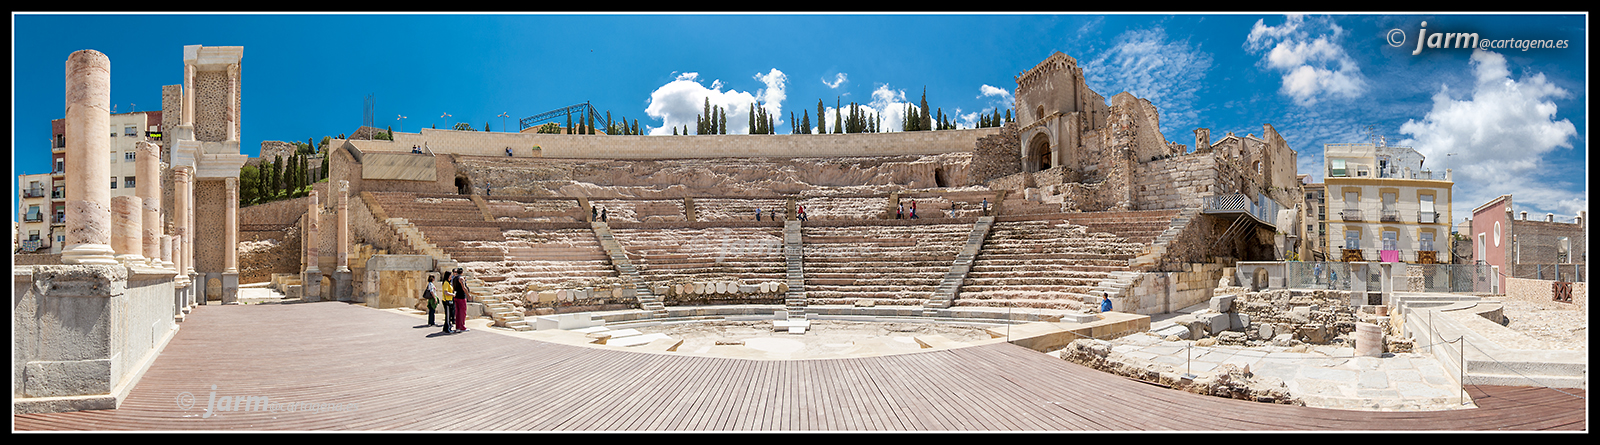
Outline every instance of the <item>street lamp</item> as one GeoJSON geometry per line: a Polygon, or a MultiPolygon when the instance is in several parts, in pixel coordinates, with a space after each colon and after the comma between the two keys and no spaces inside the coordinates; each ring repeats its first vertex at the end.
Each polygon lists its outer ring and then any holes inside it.
{"type": "Polygon", "coordinates": [[[506,128],[505,125],[505,121],[508,116],[507,112],[502,112],[502,113],[498,115],[498,117],[502,117],[503,125],[502,129],[506,128]]]}
{"type": "Polygon", "coordinates": [[[397,115],[397,121],[401,122],[402,132],[403,130],[403,119],[404,119],[408,118],[402,115],[397,115]]]}

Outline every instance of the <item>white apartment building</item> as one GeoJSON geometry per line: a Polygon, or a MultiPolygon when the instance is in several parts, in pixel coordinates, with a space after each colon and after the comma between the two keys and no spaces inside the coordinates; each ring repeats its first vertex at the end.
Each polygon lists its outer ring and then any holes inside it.
{"type": "Polygon", "coordinates": [[[52,175],[46,174],[18,175],[18,215],[22,216],[15,227],[14,252],[31,253],[43,253],[54,246],[50,223],[51,205],[50,197],[52,180],[52,175]]]}
{"type": "Polygon", "coordinates": [[[1336,261],[1448,262],[1450,250],[1452,185],[1449,169],[1439,176],[1424,166],[1424,157],[1412,148],[1389,146],[1380,140],[1376,143],[1327,144],[1324,149],[1327,244],[1330,259],[1336,261]]]}

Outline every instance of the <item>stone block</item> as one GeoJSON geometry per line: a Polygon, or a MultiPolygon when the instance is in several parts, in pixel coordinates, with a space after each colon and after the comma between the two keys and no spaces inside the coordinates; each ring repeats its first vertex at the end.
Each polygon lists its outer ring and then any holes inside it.
{"type": "Polygon", "coordinates": [[[1175,324],[1156,331],[1156,334],[1164,338],[1167,337],[1176,337],[1185,340],[1191,339],[1191,331],[1186,325],[1175,324]]]}
{"type": "Polygon", "coordinates": [[[1296,332],[1298,338],[1307,343],[1318,344],[1326,344],[1329,339],[1328,330],[1324,325],[1316,323],[1309,323],[1298,326],[1296,332]]]}
{"type": "Polygon", "coordinates": [[[1250,328],[1250,315],[1243,313],[1227,313],[1230,325],[1230,330],[1235,331],[1244,332],[1250,328]]]}
{"type": "Polygon", "coordinates": [[[595,327],[604,325],[604,320],[595,320],[590,314],[584,313],[577,313],[573,314],[560,314],[535,316],[535,330],[559,329],[568,330],[595,327]]]}
{"type": "Polygon", "coordinates": [[[1208,313],[1196,314],[1196,319],[1205,330],[1206,335],[1215,335],[1221,332],[1227,331],[1231,326],[1229,318],[1227,314],[1217,313],[1208,313]]]}
{"type": "Polygon", "coordinates": [[[1354,334],[1355,346],[1355,356],[1378,357],[1383,353],[1384,348],[1383,335],[1379,325],[1370,323],[1357,322],[1354,334]]]}
{"type": "Polygon", "coordinates": [[[1234,295],[1222,295],[1214,297],[1209,300],[1209,307],[1210,311],[1218,313],[1224,313],[1233,312],[1232,304],[1236,296],[1234,295]]]}
{"type": "Polygon", "coordinates": [[[742,294],[754,294],[760,292],[760,286],[754,285],[742,285],[738,285],[738,292],[742,294]]]}

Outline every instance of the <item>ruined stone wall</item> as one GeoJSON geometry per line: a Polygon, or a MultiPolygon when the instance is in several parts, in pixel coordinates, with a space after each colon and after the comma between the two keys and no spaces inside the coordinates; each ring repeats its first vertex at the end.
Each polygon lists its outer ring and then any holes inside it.
{"type": "Polygon", "coordinates": [[[385,251],[396,254],[416,254],[417,252],[401,239],[395,230],[383,220],[389,215],[376,215],[369,205],[369,195],[357,194],[350,198],[349,204],[351,232],[350,237],[352,244],[364,243],[385,251]]]}
{"type": "Polygon", "coordinates": [[[1141,99],[1125,92],[1112,97],[1112,123],[1126,127],[1118,130],[1128,132],[1132,140],[1131,148],[1135,159],[1141,162],[1145,162],[1172,154],[1171,149],[1160,132],[1159,123],[1159,111],[1146,99],[1141,99]]]}
{"type": "Polygon", "coordinates": [[[978,139],[971,162],[968,185],[982,184],[994,179],[1011,175],[1021,172],[1021,162],[1018,155],[1021,151],[1017,123],[1008,123],[1000,127],[999,133],[978,139]]]}
{"type": "Polygon", "coordinates": [[[1529,220],[1516,220],[1511,224],[1517,250],[1513,255],[1519,264],[1558,264],[1558,255],[1559,237],[1569,237],[1569,254],[1565,261],[1559,264],[1585,263],[1586,245],[1585,227],[1576,224],[1527,219],[1529,220]]]}
{"type": "Polygon", "coordinates": [[[234,104],[230,104],[231,81],[226,71],[197,71],[194,76],[195,130],[195,140],[210,142],[221,142],[227,140],[229,130],[228,126],[234,124],[230,116],[234,104]]]}
{"type": "MultiPolygon", "coordinates": [[[[239,209],[238,219],[241,226],[258,225],[278,225],[295,224],[306,212],[306,208],[309,203],[310,196],[303,197],[244,207],[239,209]]],[[[320,187],[315,187],[321,195],[320,187]]],[[[325,183],[319,183],[318,186],[325,185],[325,183]]]]}
{"type": "Polygon", "coordinates": [[[532,157],[536,146],[541,157],[583,159],[671,159],[694,158],[892,156],[970,152],[979,138],[998,133],[1000,128],[908,132],[795,135],[704,135],[670,136],[580,135],[487,132],[423,129],[418,133],[396,132],[394,142],[369,141],[361,146],[368,151],[409,152],[413,146],[425,146],[436,155],[449,154],[504,157],[507,146],[519,157],[532,157]]]}
{"type": "MultiPolygon", "coordinates": [[[[1328,290],[1272,290],[1268,291],[1239,293],[1233,301],[1234,312],[1248,315],[1253,329],[1260,329],[1263,325],[1268,326],[1274,334],[1291,333],[1296,339],[1306,343],[1325,344],[1337,336],[1347,336],[1354,332],[1357,319],[1356,308],[1349,305],[1349,292],[1328,290]]],[[[1264,334],[1265,339],[1273,336],[1264,334]]]]}
{"type": "MultiPolygon", "coordinates": [[[[271,164],[275,159],[275,157],[281,157],[287,159],[296,153],[297,147],[292,143],[280,141],[262,141],[259,156],[250,158],[245,165],[258,166],[264,163],[271,164]]],[[[320,162],[313,162],[311,165],[315,168],[320,162]]]]}
{"type": "Polygon", "coordinates": [[[226,214],[226,189],[223,180],[207,179],[195,182],[195,215],[194,222],[195,228],[193,253],[195,261],[194,268],[198,273],[215,272],[219,273],[224,271],[224,242],[227,230],[225,219],[220,216],[226,214]]]}
{"type": "Polygon", "coordinates": [[[300,224],[297,222],[277,230],[241,230],[239,236],[240,243],[239,256],[239,283],[243,284],[270,281],[273,274],[294,274],[304,270],[302,258],[303,250],[302,238],[300,224]]]}
{"type": "Polygon", "coordinates": [[[1206,152],[1136,164],[1133,176],[1134,210],[1188,208],[1202,205],[1204,197],[1214,195],[1219,188],[1220,171],[1215,157],[1206,152]]]}

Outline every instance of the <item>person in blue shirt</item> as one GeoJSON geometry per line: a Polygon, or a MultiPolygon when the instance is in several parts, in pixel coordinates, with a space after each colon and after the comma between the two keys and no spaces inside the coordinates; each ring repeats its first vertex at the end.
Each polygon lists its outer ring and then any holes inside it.
{"type": "Polygon", "coordinates": [[[1112,303],[1109,297],[1103,297],[1100,307],[1100,311],[1103,313],[1112,311],[1112,303]]]}

